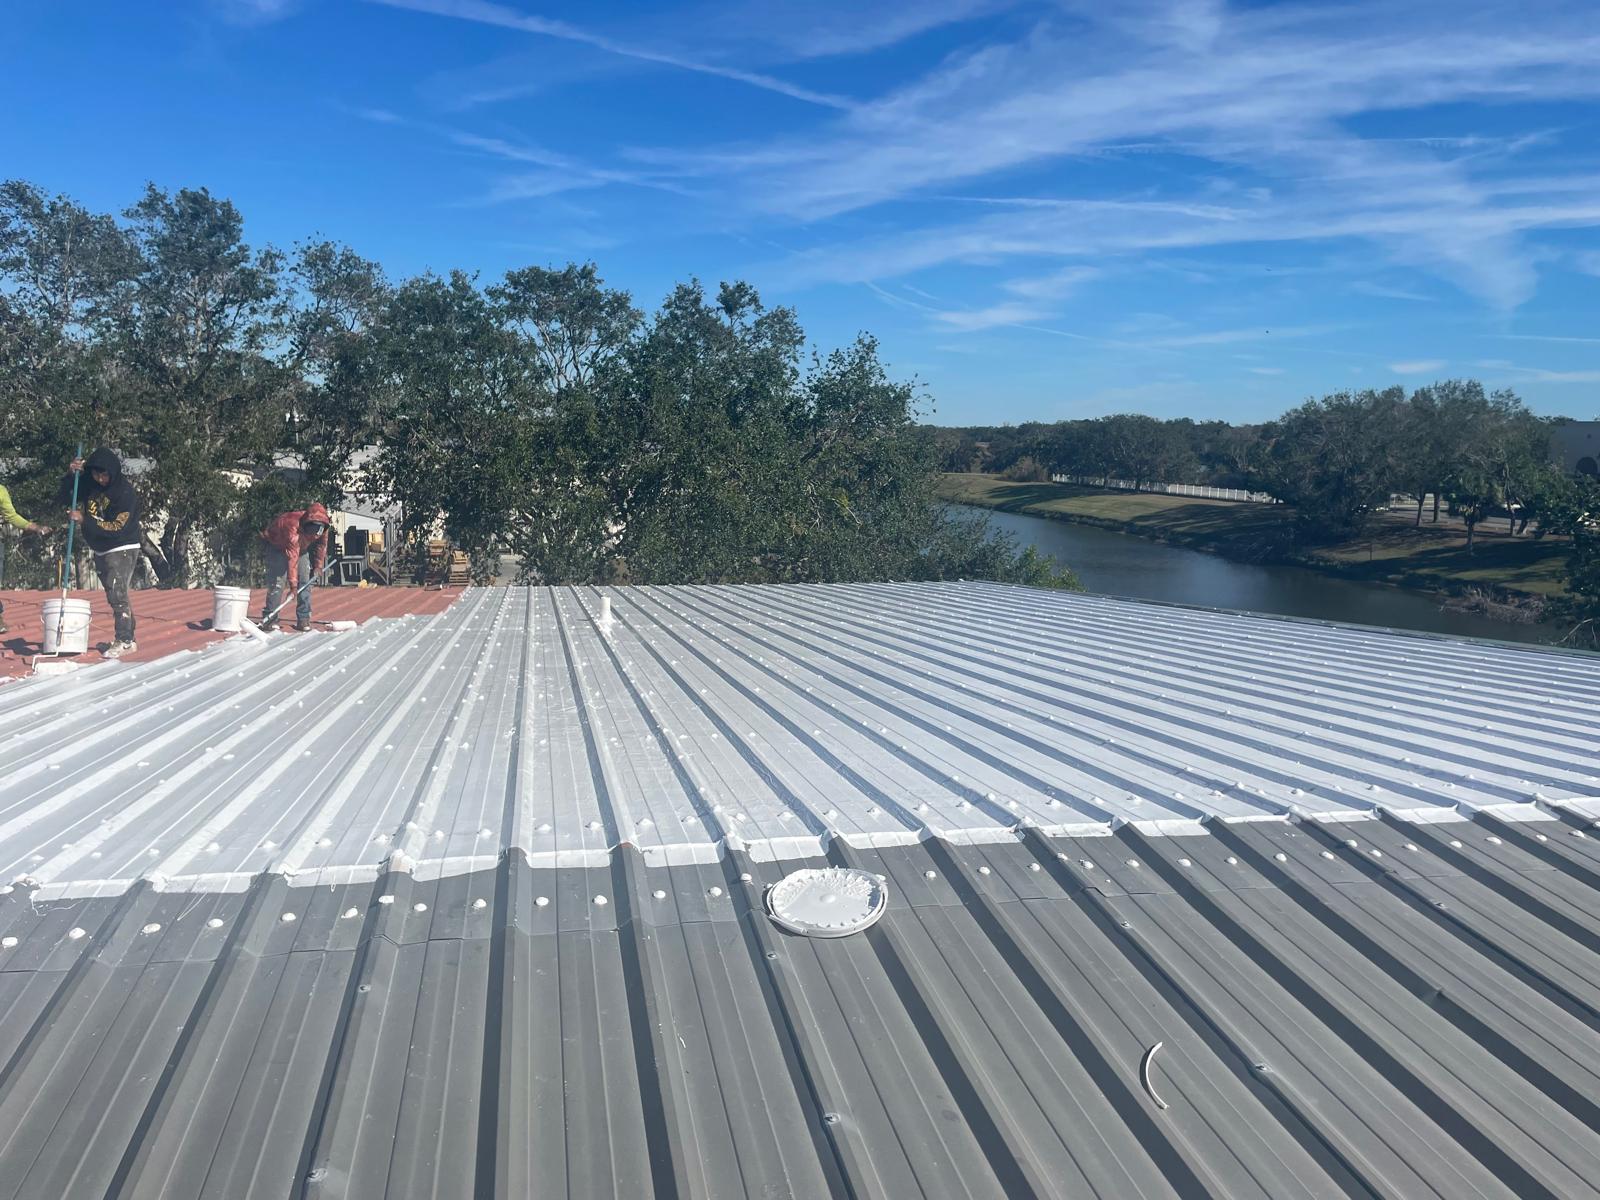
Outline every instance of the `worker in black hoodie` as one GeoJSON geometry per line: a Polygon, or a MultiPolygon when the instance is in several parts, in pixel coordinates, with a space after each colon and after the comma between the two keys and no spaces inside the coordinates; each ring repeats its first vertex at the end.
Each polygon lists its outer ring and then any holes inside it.
{"type": "Polygon", "coordinates": [[[132,577],[141,555],[141,504],[135,491],[123,475],[121,459],[109,449],[97,448],[85,459],[73,459],[58,496],[60,503],[69,503],[73,493],[74,475],[78,475],[78,507],[70,511],[70,518],[81,523],[84,539],[94,555],[96,570],[105,588],[115,623],[115,641],[104,653],[106,657],[117,658],[136,649],[135,624],[129,595],[132,577]]]}

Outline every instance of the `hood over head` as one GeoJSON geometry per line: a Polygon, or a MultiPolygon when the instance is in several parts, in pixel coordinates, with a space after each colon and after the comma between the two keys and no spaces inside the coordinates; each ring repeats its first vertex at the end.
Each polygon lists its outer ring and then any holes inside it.
{"type": "Polygon", "coordinates": [[[322,504],[314,502],[307,507],[302,517],[302,524],[317,523],[327,527],[331,526],[331,520],[327,510],[322,504]]]}
{"type": "Polygon", "coordinates": [[[101,447],[94,450],[85,461],[85,468],[91,472],[98,470],[107,472],[110,476],[113,483],[121,477],[122,471],[122,463],[117,454],[108,448],[101,447]]]}

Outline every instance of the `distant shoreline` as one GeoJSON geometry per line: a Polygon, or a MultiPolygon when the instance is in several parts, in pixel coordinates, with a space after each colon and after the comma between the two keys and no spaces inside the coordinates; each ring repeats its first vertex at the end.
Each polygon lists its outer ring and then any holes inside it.
{"type": "Polygon", "coordinates": [[[1285,507],[1045,483],[1011,482],[989,474],[944,474],[939,479],[938,496],[949,502],[1094,527],[1213,554],[1239,562],[1302,566],[1346,579],[1387,585],[1434,595],[1442,604],[1514,623],[1537,621],[1539,608],[1547,598],[1564,593],[1564,540],[1506,536],[1503,530],[1478,529],[1476,553],[1467,556],[1464,536],[1458,529],[1426,522],[1419,528],[1397,514],[1378,518],[1370,535],[1345,543],[1306,549],[1293,544],[1292,512],[1285,507]]]}

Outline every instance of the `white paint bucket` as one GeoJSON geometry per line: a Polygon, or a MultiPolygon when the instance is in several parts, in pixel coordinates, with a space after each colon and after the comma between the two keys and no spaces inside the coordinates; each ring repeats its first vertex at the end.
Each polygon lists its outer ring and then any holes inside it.
{"type": "Polygon", "coordinates": [[[85,600],[56,598],[45,601],[42,608],[44,629],[43,654],[61,653],[70,654],[87,652],[90,623],[90,602],[85,600]]]}
{"type": "Polygon", "coordinates": [[[250,591],[246,588],[226,586],[219,586],[214,589],[214,609],[212,629],[218,632],[236,633],[241,631],[243,619],[247,616],[250,602],[250,591]]]}

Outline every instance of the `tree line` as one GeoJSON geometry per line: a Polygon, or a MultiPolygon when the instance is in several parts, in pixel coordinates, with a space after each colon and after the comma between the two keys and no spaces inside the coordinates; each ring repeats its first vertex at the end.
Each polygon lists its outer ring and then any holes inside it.
{"type": "Polygon", "coordinates": [[[1567,575],[1572,600],[1557,608],[1592,631],[1600,614],[1600,483],[1567,473],[1551,461],[1551,430],[1565,419],[1538,417],[1510,390],[1488,391],[1477,381],[1453,379],[1424,387],[1342,392],[1307,401],[1269,422],[1243,425],[1127,414],[1052,423],[928,429],[944,471],[988,471],[1021,480],[1048,480],[1053,473],[1138,483],[1185,483],[1263,491],[1292,507],[1296,538],[1306,544],[1332,543],[1359,537],[1396,492],[1415,497],[1414,523],[1422,524],[1429,496],[1435,521],[1442,505],[1465,524],[1469,553],[1482,520],[1503,514],[1513,535],[1555,533],[1571,538],[1567,575]]]}
{"type": "Polygon", "coordinates": [[[1220,421],[1162,420],[1139,414],[1119,414],[1086,420],[930,430],[944,470],[996,472],[1015,479],[1048,479],[1053,473],[1147,484],[1180,483],[1263,491],[1292,507],[1301,536],[1310,543],[1356,537],[1397,492],[1417,499],[1416,523],[1422,523],[1427,497],[1461,519],[1470,533],[1489,514],[1515,515],[1514,533],[1535,522],[1547,533],[1585,486],[1551,462],[1550,432],[1563,418],[1539,418],[1511,390],[1487,391],[1475,380],[1442,381],[1407,393],[1403,388],[1338,393],[1309,400],[1273,421],[1239,426],[1220,421]]]}
{"type": "Polygon", "coordinates": [[[806,354],[804,333],[792,309],[767,307],[749,285],[682,283],[650,314],[601,279],[593,265],[518,268],[489,283],[461,270],[390,281],[378,264],[333,241],[311,238],[288,251],[248,245],[238,208],[205,190],[150,188],[121,215],[99,213],[23,181],[0,187],[0,466],[21,510],[43,509],[77,443],[109,445],[136,463],[135,484],[153,515],[144,550],[164,585],[248,578],[258,551],[255,534],[273,513],[313,499],[332,502],[351,484],[376,503],[402,505],[405,532],[419,539],[441,527],[485,577],[501,555],[518,555],[522,580],[673,582],[985,578],[1072,587],[1070,572],[936,503],[937,452],[918,426],[914,388],[889,376],[869,335],[832,352],[806,354]]]}

